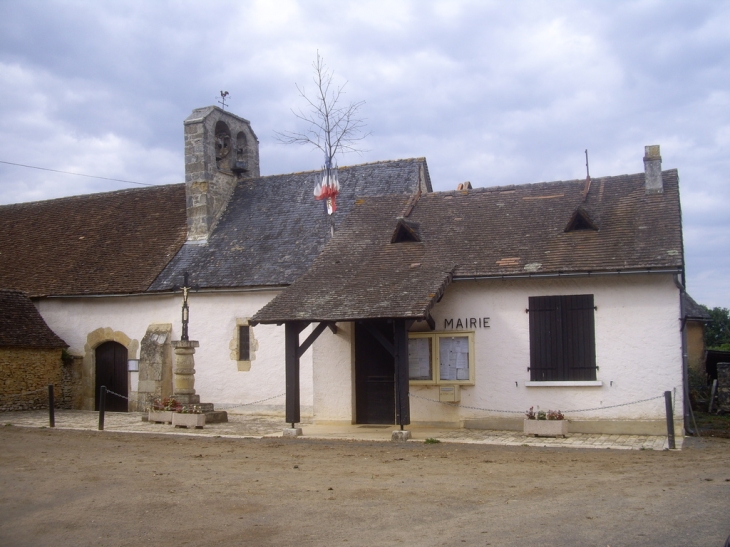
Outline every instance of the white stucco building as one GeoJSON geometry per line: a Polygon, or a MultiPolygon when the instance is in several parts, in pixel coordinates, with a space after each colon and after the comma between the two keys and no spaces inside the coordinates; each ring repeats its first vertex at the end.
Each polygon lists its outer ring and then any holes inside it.
{"type": "Polygon", "coordinates": [[[153,398],[172,394],[173,343],[181,338],[181,292],[185,272],[189,274],[189,335],[200,344],[195,353],[195,389],[202,402],[227,405],[255,403],[245,411],[283,414],[291,424],[306,416],[320,422],[441,424],[459,427],[518,429],[528,407],[564,411],[575,432],[665,433],[662,393],[675,392],[675,420],[680,433],[685,409],[682,306],[684,267],[677,171],[662,171],[658,147],[647,147],[644,173],[577,181],[433,192],[425,159],[394,160],[341,168],[337,213],[330,217],[312,195],[319,171],[260,177],[257,139],[248,121],[214,107],[195,110],[184,123],[186,183],[0,207],[0,256],[0,287],[26,291],[47,323],[77,358],[76,408],[94,409],[100,384],[131,398],[129,409],[142,409],[153,398]],[[114,346],[113,358],[99,358],[99,349],[114,346]]]}
{"type": "Polygon", "coordinates": [[[284,323],[292,334],[290,344],[298,343],[294,332],[305,324],[337,324],[337,334],[324,330],[314,345],[314,418],[359,423],[438,424],[480,428],[519,429],[527,408],[563,411],[573,432],[661,434],[666,431],[664,392],[673,392],[676,429],[681,432],[684,409],[683,256],[677,171],[661,171],[658,147],[646,147],[646,173],[584,180],[474,189],[362,200],[307,272],[253,317],[258,324],[284,323]]]}

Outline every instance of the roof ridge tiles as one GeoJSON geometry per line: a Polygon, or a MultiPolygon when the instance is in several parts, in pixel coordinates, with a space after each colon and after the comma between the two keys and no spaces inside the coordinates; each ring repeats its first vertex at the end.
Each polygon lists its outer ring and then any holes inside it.
{"type": "Polygon", "coordinates": [[[5,204],[0,204],[0,207],[33,206],[34,205],[48,204],[51,202],[69,201],[99,198],[113,197],[119,195],[137,192],[142,192],[155,190],[168,189],[175,187],[182,187],[186,183],[170,183],[151,186],[130,188],[101,192],[97,192],[86,194],[80,194],[71,196],[67,196],[24,202],[5,204]]]}
{"type": "MultiPolygon", "coordinates": [[[[441,195],[460,195],[488,193],[497,193],[507,191],[514,191],[522,189],[534,188],[541,185],[546,186],[564,184],[580,184],[581,186],[585,184],[585,178],[548,181],[540,181],[536,182],[504,185],[474,187],[468,190],[459,190],[455,189],[449,190],[435,191],[428,194],[434,197],[441,195]]],[[[592,176],[591,179],[593,183],[598,183],[612,179],[617,180],[627,178],[644,177],[644,172],[630,174],[612,175],[596,177],[592,176]]],[[[666,174],[672,176],[676,176],[678,170],[674,167],[673,169],[663,170],[662,175],[666,174]]]]}
{"type": "MultiPolygon", "coordinates": [[[[425,157],[415,157],[413,158],[404,158],[388,160],[383,160],[343,166],[338,166],[338,171],[369,166],[383,165],[401,162],[412,163],[427,161],[425,157]]],[[[245,182],[249,182],[257,180],[276,177],[300,175],[313,174],[317,174],[321,172],[321,168],[311,170],[263,175],[259,177],[250,179],[245,179],[245,182]]]]}

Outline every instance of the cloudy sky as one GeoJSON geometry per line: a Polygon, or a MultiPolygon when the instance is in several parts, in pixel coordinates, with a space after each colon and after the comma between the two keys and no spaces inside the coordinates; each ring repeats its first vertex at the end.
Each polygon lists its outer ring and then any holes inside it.
{"type": "MultiPolygon", "coordinates": [[[[340,157],[340,165],[425,155],[436,190],[452,189],[465,179],[481,187],[585,177],[584,149],[588,149],[592,176],[642,172],[643,145],[660,143],[664,168],[679,168],[689,291],[697,301],[712,306],[730,307],[730,3],[718,0],[668,1],[406,1],[174,1],[0,1],[0,161],[151,184],[177,183],[183,180],[182,120],[196,107],[215,104],[221,90],[229,91],[229,110],[250,120],[260,140],[262,175],[320,168],[322,155],[307,148],[277,144],[273,131],[298,129],[290,108],[301,106],[294,83],[311,88],[311,65],[318,50],[346,88],[348,101],[366,100],[363,110],[370,133],[362,153],[340,157]]],[[[0,164],[0,204],[127,188],[136,185],[0,164]]]]}

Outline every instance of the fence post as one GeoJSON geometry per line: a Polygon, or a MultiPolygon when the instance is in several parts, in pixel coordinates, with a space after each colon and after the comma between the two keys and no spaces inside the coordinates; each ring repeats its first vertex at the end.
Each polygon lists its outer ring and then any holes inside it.
{"type": "Polygon", "coordinates": [[[672,395],[671,391],[665,391],[664,393],[666,413],[667,426],[668,440],[668,445],[669,449],[676,449],[675,441],[674,424],[673,416],[672,399],[672,395]]]}
{"type": "Polygon", "coordinates": [[[708,409],[708,413],[712,413],[714,399],[715,399],[716,392],[718,383],[718,379],[714,379],[712,384],[708,409]]]}
{"type": "Polygon", "coordinates": [[[54,388],[53,384],[48,384],[48,394],[49,416],[49,427],[54,428],[55,426],[54,402],[54,388]]]}
{"type": "Polygon", "coordinates": [[[99,396],[99,417],[98,430],[103,432],[104,428],[104,424],[105,404],[106,394],[107,390],[105,386],[101,386],[99,396]]]}

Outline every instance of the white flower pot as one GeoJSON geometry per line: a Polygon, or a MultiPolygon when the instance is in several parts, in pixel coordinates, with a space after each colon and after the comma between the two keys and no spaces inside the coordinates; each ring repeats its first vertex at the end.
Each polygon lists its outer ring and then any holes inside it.
{"type": "Polygon", "coordinates": [[[173,413],[172,422],[173,426],[177,427],[196,428],[201,429],[204,427],[206,420],[205,414],[176,413],[173,413]]]}
{"type": "Polygon", "coordinates": [[[554,437],[561,436],[565,437],[568,432],[568,420],[536,420],[524,419],[524,433],[537,436],[554,437]]]}
{"type": "Polygon", "coordinates": [[[162,423],[171,424],[173,420],[173,416],[174,412],[170,411],[158,410],[149,410],[148,421],[154,423],[162,423]]]}

